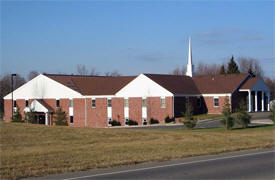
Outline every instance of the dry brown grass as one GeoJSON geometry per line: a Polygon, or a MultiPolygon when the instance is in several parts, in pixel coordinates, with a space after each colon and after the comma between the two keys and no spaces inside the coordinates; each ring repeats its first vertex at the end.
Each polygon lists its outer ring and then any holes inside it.
{"type": "Polygon", "coordinates": [[[94,168],[117,166],[121,165],[132,164],[149,161],[160,161],[190,156],[209,154],[253,148],[261,148],[270,147],[275,145],[274,139],[275,127],[254,128],[239,130],[226,131],[222,129],[202,130],[142,130],[120,129],[70,128],[72,127],[48,127],[41,125],[6,123],[0,122],[1,132],[1,136],[0,140],[1,146],[1,170],[0,174],[2,179],[17,179],[22,177],[37,176],[41,176],[49,174],[76,171],[94,168]]]}

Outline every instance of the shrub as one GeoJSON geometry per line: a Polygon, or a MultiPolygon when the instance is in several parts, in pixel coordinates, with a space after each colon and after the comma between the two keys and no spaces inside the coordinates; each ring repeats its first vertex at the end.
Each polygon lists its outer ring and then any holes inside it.
{"type": "Polygon", "coordinates": [[[237,113],[235,118],[235,122],[239,124],[242,128],[247,128],[248,124],[250,124],[250,121],[251,117],[246,111],[246,109],[244,101],[241,101],[240,106],[240,108],[237,113]]]}
{"type": "Polygon", "coordinates": [[[168,115],[165,119],[165,123],[168,123],[175,122],[175,118],[173,117],[170,118],[168,115]]]}
{"type": "Polygon", "coordinates": [[[12,122],[16,122],[23,123],[24,121],[22,119],[22,115],[20,113],[20,108],[17,106],[16,105],[17,108],[13,115],[12,120],[12,122]]]}
{"type": "Polygon", "coordinates": [[[184,125],[187,129],[192,129],[196,126],[197,120],[193,118],[192,108],[190,104],[189,103],[188,101],[186,104],[186,109],[185,113],[182,113],[184,117],[184,120],[182,121],[184,125]]]}
{"type": "Polygon", "coordinates": [[[111,120],[111,125],[114,126],[121,126],[121,123],[119,121],[113,120],[112,122],[111,120]]]}
{"type": "Polygon", "coordinates": [[[270,118],[273,122],[274,125],[275,123],[275,104],[273,103],[272,102],[271,109],[271,113],[270,118]]]}
{"type": "Polygon", "coordinates": [[[233,129],[232,128],[234,125],[234,120],[231,116],[231,111],[228,97],[226,97],[224,106],[222,111],[223,117],[223,118],[220,122],[224,125],[227,130],[233,129]]]}
{"type": "Polygon", "coordinates": [[[67,112],[62,111],[62,108],[60,108],[62,107],[58,108],[56,112],[55,112],[53,117],[55,125],[60,126],[68,126],[67,118],[66,113],[67,112]]]}
{"type": "Polygon", "coordinates": [[[37,124],[38,122],[34,112],[32,111],[25,113],[25,120],[24,121],[28,123],[37,124]]]}
{"type": "Polygon", "coordinates": [[[150,124],[158,124],[160,122],[156,119],[152,118],[150,120],[150,124]]]}
{"type": "Polygon", "coordinates": [[[134,125],[138,125],[138,123],[136,121],[129,119],[128,124],[129,126],[134,125]]]}

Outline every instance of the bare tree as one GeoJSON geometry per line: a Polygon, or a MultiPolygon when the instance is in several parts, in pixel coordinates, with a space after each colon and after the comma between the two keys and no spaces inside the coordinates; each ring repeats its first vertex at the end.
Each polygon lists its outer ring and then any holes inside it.
{"type": "Polygon", "coordinates": [[[262,68],[258,60],[253,58],[248,58],[242,57],[238,59],[239,66],[241,74],[242,73],[247,73],[251,71],[254,75],[260,76],[263,77],[264,75],[263,69],[262,68]]]}
{"type": "Polygon", "coordinates": [[[77,74],[80,75],[88,75],[89,73],[85,65],[78,64],[77,67],[77,74]]]}
{"type": "Polygon", "coordinates": [[[100,73],[96,71],[96,68],[91,68],[91,70],[89,74],[93,76],[98,76],[99,74],[100,73]]]}
{"type": "Polygon", "coordinates": [[[122,75],[116,70],[115,70],[111,72],[105,72],[105,76],[108,76],[117,77],[122,75]]]}
{"type": "MultiPolygon", "coordinates": [[[[3,114],[4,108],[4,102],[3,97],[5,96],[9,93],[10,93],[12,88],[11,87],[11,75],[9,74],[7,74],[1,77],[0,78],[0,113],[2,112],[3,114]]],[[[18,75],[14,77],[14,89],[15,89],[21,86],[22,85],[26,82],[24,78],[25,77],[23,77],[18,74],[16,74],[18,75]]]]}
{"type": "Polygon", "coordinates": [[[271,91],[271,100],[274,100],[275,98],[275,78],[273,79],[272,79],[268,77],[264,77],[264,80],[265,82],[269,87],[271,91]]]}
{"type": "Polygon", "coordinates": [[[77,67],[77,74],[80,75],[90,75],[95,76],[99,75],[99,72],[96,71],[96,68],[91,68],[90,72],[86,67],[85,65],[78,64],[77,67]]]}
{"type": "Polygon", "coordinates": [[[34,78],[40,74],[36,71],[33,70],[29,72],[28,76],[28,80],[30,80],[34,78]]]}
{"type": "Polygon", "coordinates": [[[176,68],[169,74],[176,75],[185,75],[186,73],[186,67],[184,66],[180,67],[182,68],[178,67],[176,68]]]}
{"type": "Polygon", "coordinates": [[[199,62],[199,63],[196,70],[196,75],[215,75],[220,73],[221,65],[218,65],[214,63],[215,64],[208,64],[201,62],[199,62]]]}

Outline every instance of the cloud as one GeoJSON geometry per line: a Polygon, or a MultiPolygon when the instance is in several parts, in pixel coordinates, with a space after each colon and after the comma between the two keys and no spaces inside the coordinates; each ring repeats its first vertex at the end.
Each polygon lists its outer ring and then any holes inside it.
{"type": "Polygon", "coordinates": [[[262,37],[264,36],[258,35],[254,34],[256,35],[251,35],[245,36],[241,39],[251,41],[257,41],[265,39],[262,37]]]}
{"type": "Polygon", "coordinates": [[[263,36],[256,32],[253,32],[241,29],[239,28],[229,27],[227,28],[214,30],[208,31],[197,32],[195,37],[200,41],[205,44],[227,44],[242,41],[246,41],[244,42],[251,41],[260,41],[264,39],[263,36]]]}
{"type": "Polygon", "coordinates": [[[220,31],[203,31],[205,32],[201,32],[195,33],[199,36],[205,36],[203,37],[212,36],[217,36],[222,34],[222,32],[220,31]]]}

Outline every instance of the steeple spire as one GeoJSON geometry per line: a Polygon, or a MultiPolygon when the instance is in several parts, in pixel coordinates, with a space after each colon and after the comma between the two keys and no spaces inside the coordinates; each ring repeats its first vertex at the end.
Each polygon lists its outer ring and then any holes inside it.
{"type": "Polygon", "coordinates": [[[193,69],[194,71],[194,65],[192,63],[192,54],[191,41],[191,37],[189,37],[189,46],[188,57],[188,61],[186,75],[192,77],[195,75],[193,69]]]}

